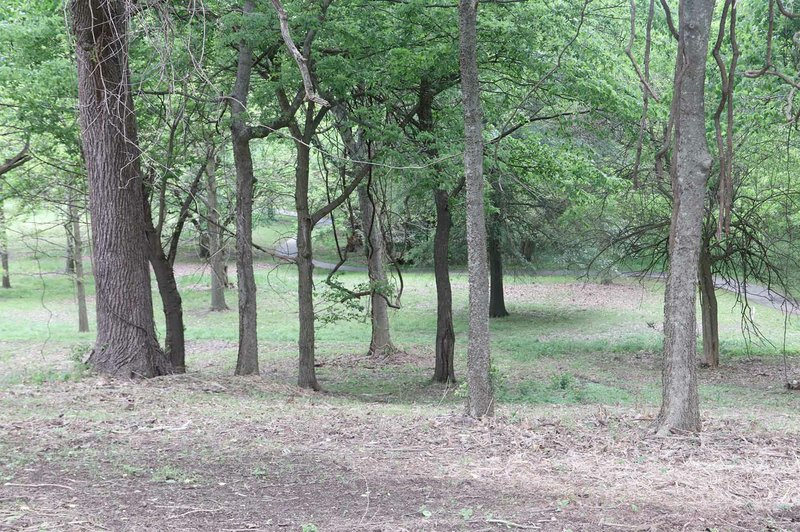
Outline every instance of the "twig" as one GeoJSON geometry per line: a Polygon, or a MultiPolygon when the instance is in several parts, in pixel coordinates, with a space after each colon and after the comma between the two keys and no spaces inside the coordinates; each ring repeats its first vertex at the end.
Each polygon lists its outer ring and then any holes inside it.
{"type": "Polygon", "coordinates": [[[516,528],[521,529],[540,529],[541,527],[534,525],[529,525],[516,523],[508,520],[493,518],[489,518],[491,519],[486,519],[486,522],[492,524],[502,524],[508,527],[516,528]]]}
{"type": "Polygon", "coordinates": [[[53,487],[62,488],[67,490],[74,491],[73,487],[57,484],[44,483],[40,484],[30,484],[12,483],[6,482],[3,486],[14,487],[30,488],[53,487]]]}

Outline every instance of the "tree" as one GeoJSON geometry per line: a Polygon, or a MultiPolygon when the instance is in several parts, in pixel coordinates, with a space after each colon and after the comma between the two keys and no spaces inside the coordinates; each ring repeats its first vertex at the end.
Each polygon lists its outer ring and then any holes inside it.
{"type": "Polygon", "coordinates": [[[171,366],[155,338],[149,270],[147,262],[143,199],[135,114],[131,93],[127,50],[128,36],[128,10],[122,0],[72,0],[70,4],[78,70],[78,93],[82,137],[88,173],[97,305],[97,338],[88,363],[100,372],[129,378],[158,376],[171,372],[171,366]]]}
{"type": "Polygon", "coordinates": [[[4,208],[3,181],[2,183],[3,175],[24,164],[30,160],[29,147],[27,143],[18,153],[4,162],[0,167],[0,264],[2,268],[2,288],[8,289],[11,288],[10,279],[8,251],[8,243],[5,216],[4,208]]]}
{"type": "Polygon", "coordinates": [[[469,415],[476,418],[493,415],[494,399],[490,370],[489,319],[489,296],[484,199],[482,118],[477,56],[477,0],[459,0],[460,65],[464,112],[465,142],[464,167],[467,196],[467,232],[469,283],[468,406],[469,415]]]}
{"type": "Polygon", "coordinates": [[[710,28],[714,10],[714,0],[681,0],[680,5],[678,50],[675,69],[673,106],[672,113],[674,140],[671,168],[673,204],[669,243],[669,268],[665,297],[663,392],[662,406],[656,424],[658,434],[667,434],[673,431],[698,431],[700,427],[699,404],[696,371],[696,317],[695,313],[697,270],[699,264],[706,188],[712,161],[708,148],[705,117],[705,80],[710,28]]]}

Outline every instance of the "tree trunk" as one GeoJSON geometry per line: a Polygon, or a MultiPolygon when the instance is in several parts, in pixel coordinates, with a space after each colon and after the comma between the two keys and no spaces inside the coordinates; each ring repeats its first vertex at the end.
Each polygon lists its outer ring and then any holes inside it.
{"type": "Polygon", "coordinates": [[[714,0],[682,0],[680,4],[680,35],[676,66],[673,112],[674,126],[674,143],[672,169],[673,207],[669,246],[670,263],[665,296],[665,330],[662,405],[656,424],[656,431],[663,435],[676,431],[700,431],[700,423],[696,368],[696,286],[705,195],[711,164],[706,135],[704,92],[706,61],[711,20],[714,9],[714,0]]]}
{"type": "Polygon", "coordinates": [[[444,383],[455,383],[454,354],[454,348],[455,338],[452,315],[452,294],[449,273],[449,237],[451,225],[451,219],[449,205],[449,195],[445,190],[437,189],[433,191],[436,208],[436,228],[434,238],[434,271],[437,293],[437,325],[435,367],[433,381],[444,383]]]}
{"type": "Polygon", "coordinates": [[[490,277],[491,282],[490,293],[489,317],[505,317],[509,315],[504,303],[503,269],[501,245],[499,239],[490,232],[487,243],[490,277]]]}
{"type": "Polygon", "coordinates": [[[307,142],[302,139],[295,143],[297,155],[295,200],[298,226],[297,239],[298,294],[299,314],[299,336],[298,340],[299,356],[299,365],[298,384],[301,388],[320,389],[315,372],[315,322],[313,292],[313,261],[312,238],[313,224],[309,207],[309,189],[310,149],[307,142]]]}
{"type": "Polygon", "coordinates": [[[477,60],[477,2],[473,0],[459,0],[460,67],[462,92],[464,103],[465,142],[464,161],[467,196],[466,206],[469,283],[468,403],[468,415],[477,418],[493,415],[494,404],[493,389],[490,373],[489,312],[489,295],[484,204],[482,117],[477,60]]]}
{"type": "MultiPolygon", "coordinates": [[[[368,189],[368,182],[358,187],[358,192],[364,238],[364,248],[367,259],[368,273],[371,284],[381,290],[388,285],[388,281],[384,267],[385,247],[381,226],[379,206],[373,202],[368,189]]],[[[369,351],[370,356],[389,356],[395,352],[395,348],[392,343],[390,333],[388,311],[389,307],[386,298],[373,290],[371,298],[371,339],[369,351]]]]}
{"type": "MultiPolygon", "coordinates": [[[[253,63],[252,51],[243,39],[239,45],[239,52],[236,79],[231,101],[233,155],[237,174],[236,191],[236,245],[239,321],[239,344],[236,371],[236,375],[244,375],[259,374],[257,331],[257,315],[256,286],[253,266],[252,241],[252,211],[254,180],[252,154],[250,148],[250,132],[245,122],[250,80],[253,63]]],[[[253,0],[245,0],[242,11],[246,16],[253,12],[254,6],[253,0]]]]}
{"type": "Polygon", "coordinates": [[[147,258],[142,188],[134,106],[130,91],[127,46],[128,23],[126,5],[122,0],[72,0],[70,4],[76,41],[80,122],[88,172],[97,305],[97,334],[95,346],[89,358],[89,364],[99,372],[124,377],[150,377],[171,372],[171,365],[161,350],[155,337],[150,280],[147,258]]]}
{"type": "Polygon", "coordinates": [[[65,274],[70,275],[74,275],[75,271],[75,260],[72,231],[72,221],[68,219],[64,226],[66,238],[66,246],[65,269],[65,274]]]}
{"type": "Polygon", "coordinates": [[[216,164],[215,157],[209,157],[206,170],[207,178],[208,234],[209,232],[211,281],[211,311],[222,311],[229,310],[225,298],[225,291],[227,287],[226,256],[218,208],[218,201],[216,175],[216,164]]]}
{"type": "Polygon", "coordinates": [[[2,269],[2,288],[7,289],[11,288],[10,280],[7,233],[4,209],[4,201],[2,187],[2,181],[0,181],[0,265],[2,269]]]}
{"type": "Polygon", "coordinates": [[[153,225],[149,205],[147,205],[146,211],[147,236],[149,248],[148,258],[155,274],[165,320],[166,331],[165,338],[165,353],[170,360],[175,373],[185,373],[185,348],[182,300],[177,285],[173,268],[166,256],[163,249],[160,236],[153,225]]]}
{"type": "Polygon", "coordinates": [[[718,309],[710,253],[707,247],[708,243],[704,241],[700,256],[698,278],[702,320],[703,344],[703,365],[710,368],[717,368],[720,362],[718,319],[718,309]]]}
{"type": "Polygon", "coordinates": [[[71,203],[69,207],[70,215],[70,222],[72,226],[71,234],[74,257],[74,278],[76,297],[78,308],[79,328],[79,332],[88,332],[89,328],[87,306],[85,290],[85,278],[83,264],[83,243],[80,224],[80,218],[77,207],[71,203]]]}

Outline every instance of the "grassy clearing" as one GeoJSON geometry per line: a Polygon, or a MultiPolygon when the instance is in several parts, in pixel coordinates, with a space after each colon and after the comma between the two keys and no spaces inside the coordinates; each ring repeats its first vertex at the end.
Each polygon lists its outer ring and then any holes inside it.
{"type": "MultiPolygon", "coordinates": [[[[462,418],[463,383],[449,388],[431,384],[435,330],[434,280],[429,272],[406,272],[402,310],[391,315],[394,340],[403,349],[393,360],[378,362],[364,358],[370,332],[366,319],[325,323],[318,331],[319,375],[325,394],[307,393],[294,388],[297,326],[294,268],[266,262],[258,264],[260,350],[263,372],[261,378],[233,378],[237,332],[237,312],[209,313],[208,272],[199,262],[181,263],[179,280],[185,305],[189,374],[134,384],[89,376],[80,362],[94,334],[78,334],[70,279],[59,273],[63,265],[55,246],[30,254],[12,246],[13,289],[0,292],[0,524],[11,528],[130,529],[327,530],[500,530],[514,523],[549,530],[614,530],[633,526],[660,529],[795,529],[800,515],[797,449],[799,396],[783,389],[783,316],[772,308],[756,307],[756,320],[770,343],[746,343],[739,331],[740,317],[729,294],[720,293],[723,369],[699,372],[705,431],[701,437],[663,441],[645,437],[659,401],[662,285],[623,280],[608,286],[562,277],[515,277],[508,282],[507,304],[512,316],[492,322],[492,342],[498,398],[498,420],[477,424],[462,418]]],[[[464,377],[467,306],[466,277],[453,274],[458,377],[464,377]]],[[[786,331],[789,368],[796,374],[800,365],[800,324],[791,320],[786,331]]],[[[345,273],[345,282],[362,283],[365,274],[345,273]]],[[[320,314],[333,317],[338,310],[319,307],[320,314]]],[[[288,227],[270,228],[275,236],[288,227]]]]}

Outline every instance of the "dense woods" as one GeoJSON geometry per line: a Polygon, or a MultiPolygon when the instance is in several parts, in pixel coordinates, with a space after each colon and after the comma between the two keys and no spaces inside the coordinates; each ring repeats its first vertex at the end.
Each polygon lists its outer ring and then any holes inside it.
{"type": "MultiPolygon", "coordinates": [[[[613,383],[624,383],[644,353],[662,379],[648,388],[646,438],[693,438],[717,423],[706,382],[738,376],[739,353],[770,352],[770,383],[795,410],[798,373],[792,323],[800,279],[798,144],[800,72],[800,5],[790,0],[739,2],[732,0],[485,0],[264,0],[185,2],[178,0],[6,0],[0,8],[0,301],[9,317],[8,337],[25,321],[22,300],[39,301],[48,313],[45,345],[52,333],[81,369],[81,377],[160,384],[180,395],[183,375],[210,378],[206,342],[235,336],[222,373],[236,376],[228,386],[254,390],[264,382],[279,382],[306,398],[339,393],[333,371],[345,356],[375,372],[373,396],[409,387],[401,368],[412,358],[431,394],[453,403],[462,423],[491,427],[510,414],[510,382],[544,386],[537,373],[568,339],[578,343],[597,325],[607,353],[625,353],[615,358],[613,383]],[[635,286],[664,296],[656,318],[626,318],[611,306],[599,308],[641,324],[650,344],[631,348],[616,328],[573,313],[597,294],[635,286]],[[552,295],[570,311],[563,320],[536,286],[547,276],[581,277],[583,296],[552,295]],[[51,274],[66,280],[65,311],[50,312],[51,274]],[[507,365],[535,351],[527,369],[507,365]],[[42,270],[42,260],[58,259],[58,271],[42,270]],[[558,339],[536,331],[558,323],[558,339]],[[339,333],[352,342],[345,347],[330,340],[339,333]],[[407,340],[425,330],[424,341],[407,340]]],[[[600,383],[608,365],[593,346],[583,367],[552,374],[552,390],[568,391],[578,370],[584,386],[600,383]]],[[[483,524],[538,529],[487,516],[483,524]]],[[[611,400],[597,400],[605,428],[611,400]]],[[[8,344],[8,353],[36,348],[8,344]]],[[[781,504],[800,505],[797,492],[781,504]]]]}

